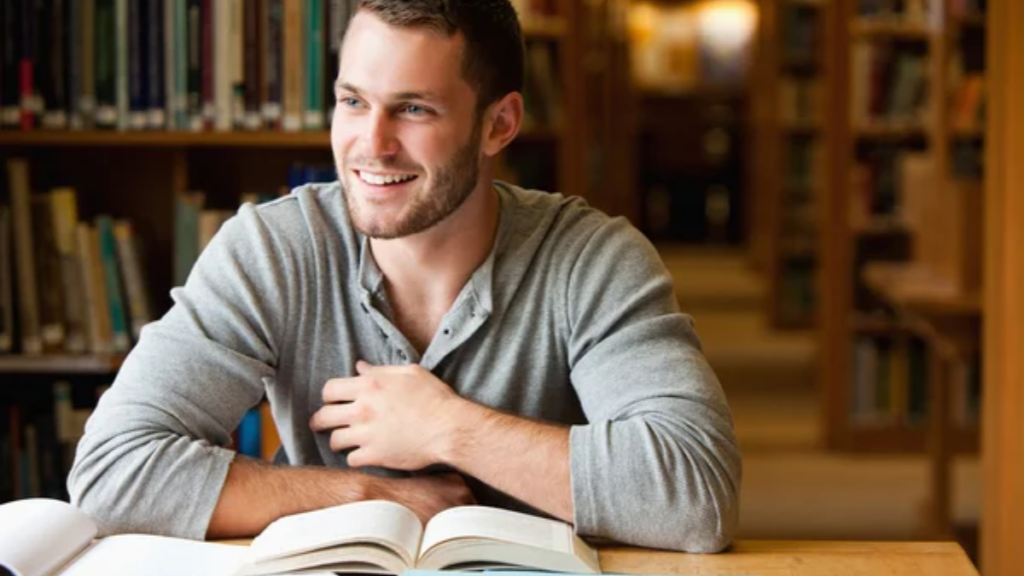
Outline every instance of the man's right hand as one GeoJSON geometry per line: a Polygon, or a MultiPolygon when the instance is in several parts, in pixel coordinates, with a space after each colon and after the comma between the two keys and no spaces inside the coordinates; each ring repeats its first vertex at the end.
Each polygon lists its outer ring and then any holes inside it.
{"type": "Polygon", "coordinates": [[[382,499],[397,502],[407,507],[415,513],[424,525],[436,514],[452,507],[476,504],[475,499],[462,476],[456,473],[436,473],[403,478],[378,479],[375,483],[371,499],[382,499]]]}

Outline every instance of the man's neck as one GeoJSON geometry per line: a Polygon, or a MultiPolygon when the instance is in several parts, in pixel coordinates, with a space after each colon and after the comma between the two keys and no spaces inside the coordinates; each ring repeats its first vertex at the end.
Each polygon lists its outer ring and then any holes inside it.
{"type": "Polygon", "coordinates": [[[497,192],[489,180],[482,187],[474,191],[461,207],[442,222],[425,232],[411,236],[392,240],[370,239],[370,245],[374,259],[385,280],[385,285],[397,326],[421,353],[432,338],[439,322],[447,312],[475,271],[487,258],[494,244],[499,220],[500,203],[497,192]]]}

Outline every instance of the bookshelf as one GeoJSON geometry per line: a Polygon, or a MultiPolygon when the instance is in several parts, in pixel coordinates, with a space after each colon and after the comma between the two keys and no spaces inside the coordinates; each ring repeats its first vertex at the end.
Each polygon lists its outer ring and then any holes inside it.
{"type": "MultiPolygon", "coordinates": [[[[123,81],[130,88],[110,126],[100,130],[72,95],[83,90],[80,78],[58,90],[48,75],[52,70],[35,62],[34,98],[24,99],[11,91],[9,60],[0,60],[0,168],[0,206],[9,205],[12,192],[6,166],[14,158],[27,162],[29,199],[49,196],[57,188],[71,189],[76,200],[77,222],[94,225],[102,214],[130,224],[151,320],[169,310],[184,238],[196,257],[204,239],[245,200],[260,201],[276,196],[316,174],[334,178],[329,135],[332,95],[316,96],[327,91],[335,69],[339,32],[354,1],[216,0],[214,19],[223,12],[240,24],[256,17],[262,24],[226,34],[220,26],[210,26],[210,55],[200,60],[199,70],[189,69],[167,43],[141,48],[119,75],[103,76],[88,67],[76,73],[116,86],[123,81]],[[323,22],[304,20],[307,34],[320,34],[316,58],[309,47],[296,62],[307,72],[301,99],[289,95],[286,76],[274,87],[270,68],[282,74],[286,66],[271,54],[267,19],[273,6],[322,7],[323,22]],[[177,95],[201,98],[198,107],[178,109],[178,98],[159,97],[163,90],[150,90],[148,103],[136,93],[133,65],[151,60],[195,79],[156,75],[149,79],[177,95]],[[163,125],[135,128],[131,118],[162,104],[163,114],[145,114],[147,120],[162,116],[163,125]],[[227,112],[218,107],[219,75],[229,69],[231,78],[227,112]],[[284,117],[296,105],[301,109],[299,129],[290,129],[284,117]],[[247,34],[255,34],[265,52],[247,53],[247,34]],[[227,36],[229,58],[219,61],[217,35],[227,36]],[[182,224],[180,210],[190,202],[199,202],[189,208],[192,225],[182,224]],[[65,127],[42,125],[64,112],[65,127]],[[80,129],[69,126],[73,115],[84,123],[80,129]],[[207,212],[211,228],[202,231],[207,212]]],[[[499,162],[499,177],[524,186],[582,196],[609,213],[630,215],[632,174],[629,165],[628,119],[629,101],[623,1],[550,0],[519,5],[527,52],[527,125],[499,162]],[[600,92],[584,92],[584,86],[600,86],[600,92]]],[[[18,491],[32,485],[22,464],[20,481],[4,482],[20,470],[15,460],[28,446],[12,447],[14,428],[30,425],[42,432],[53,419],[54,399],[49,392],[54,381],[71,382],[76,410],[88,410],[95,393],[111,382],[127,352],[94,347],[91,341],[78,354],[47,346],[43,354],[25,354],[17,342],[0,360],[0,399],[0,500],[32,494],[18,491]]],[[[162,14],[167,33],[191,33],[169,10],[193,0],[59,0],[52,5],[68,8],[66,24],[98,7],[131,10],[143,29],[149,14],[162,14]]],[[[15,307],[20,307],[12,244],[9,274],[0,274],[0,285],[11,282],[15,307]]],[[[0,30],[24,36],[12,22],[10,2],[0,7],[0,30]]],[[[125,51],[136,31],[131,25],[106,48],[125,51]]],[[[126,321],[131,319],[127,281],[121,279],[126,321]]],[[[278,40],[286,44],[306,37],[284,31],[278,40]]],[[[98,318],[106,315],[106,306],[86,308],[98,318]]],[[[125,275],[127,266],[119,259],[116,279],[125,275]]],[[[85,33],[89,27],[80,23],[67,28],[85,33]]],[[[69,34],[68,43],[85,42],[81,36],[69,34]]],[[[65,437],[64,451],[77,440],[65,437]]],[[[40,42],[51,31],[41,29],[40,42]]],[[[17,245],[13,230],[6,236],[17,245]]]]}
{"type": "MultiPolygon", "coordinates": [[[[973,80],[984,71],[983,59],[976,53],[978,35],[950,32],[963,27],[956,0],[917,0],[901,3],[905,13],[877,12],[887,4],[857,0],[839,0],[828,21],[828,93],[849,95],[828,101],[827,188],[820,215],[823,226],[819,308],[825,442],[830,448],[858,452],[930,452],[936,461],[933,489],[937,496],[933,516],[936,527],[948,522],[948,464],[951,454],[977,451],[981,372],[976,352],[980,299],[981,209],[980,142],[985,139],[978,120],[982,97],[973,80]],[[956,147],[967,133],[978,151],[973,159],[956,147]],[[956,403],[948,409],[956,418],[945,418],[947,403],[956,403]]],[[[978,28],[976,18],[967,27],[978,28]]]]}
{"type": "Polygon", "coordinates": [[[757,148],[756,165],[758,192],[765,200],[760,214],[763,243],[762,269],[768,282],[767,319],[777,329],[812,329],[815,323],[816,298],[815,271],[819,262],[817,200],[823,189],[824,173],[826,61],[823,57],[824,29],[831,1],[772,0],[761,4],[761,25],[756,85],[759,97],[753,102],[757,148]]]}

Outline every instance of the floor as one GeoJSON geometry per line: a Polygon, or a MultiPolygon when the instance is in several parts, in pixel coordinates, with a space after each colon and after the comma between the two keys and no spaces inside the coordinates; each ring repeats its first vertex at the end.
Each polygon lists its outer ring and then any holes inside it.
{"type": "MultiPolygon", "coordinates": [[[[925,513],[928,500],[927,463],[922,456],[865,457],[832,453],[821,448],[819,441],[821,428],[816,388],[815,345],[813,333],[778,333],[766,328],[764,318],[764,286],[739,252],[685,250],[663,247],[662,254],[674,277],[683,309],[694,316],[704,349],[729,398],[744,461],[739,538],[751,539],[837,539],[914,540],[926,537],[925,513]]],[[[976,457],[957,462],[955,478],[954,518],[960,522],[976,521],[979,504],[979,467],[976,457]]]]}

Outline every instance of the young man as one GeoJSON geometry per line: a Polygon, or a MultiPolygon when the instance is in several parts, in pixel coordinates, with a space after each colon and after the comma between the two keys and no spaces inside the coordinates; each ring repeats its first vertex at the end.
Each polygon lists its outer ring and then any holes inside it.
{"type": "Polygon", "coordinates": [[[509,0],[364,0],[345,37],[338,77],[332,144],[340,182],[299,188],[288,197],[259,207],[244,206],[206,249],[166,317],[148,326],[87,426],[69,482],[72,498],[108,532],[143,531],[197,538],[253,535],[279,516],[373,497],[409,504],[424,520],[448,507],[474,501],[550,515],[573,523],[578,532],[638,545],[704,552],[719,551],[729,543],[737,518],[741,466],[726,399],[700,351],[690,319],[678,310],[669,276],[651,245],[622,219],[611,219],[578,201],[493,181],[493,159],[517,134],[523,117],[521,32],[509,0]],[[271,402],[289,466],[271,466],[246,459],[225,448],[241,418],[265,393],[271,402]]]}

